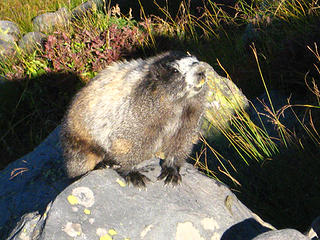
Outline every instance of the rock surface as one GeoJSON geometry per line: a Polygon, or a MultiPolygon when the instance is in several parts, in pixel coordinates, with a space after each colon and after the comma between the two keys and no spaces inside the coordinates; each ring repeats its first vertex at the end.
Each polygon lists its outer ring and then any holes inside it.
{"type": "Polygon", "coordinates": [[[232,115],[238,110],[247,108],[249,104],[247,98],[242,92],[230,79],[223,77],[219,75],[214,71],[208,71],[208,83],[210,87],[210,90],[208,98],[210,106],[206,112],[205,117],[206,120],[203,125],[202,129],[207,131],[210,125],[211,132],[205,134],[206,137],[216,134],[215,130],[212,126],[218,126],[223,129],[227,128],[229,125],[229,121],[232,115]]]}
{"type": "Polygon", "coordinates": [[[319,216],[315,219],[314,219],[309,230],[306,233],[307,236],[313,240],[319,240],[320,238],[320,216],[319,216]]]}
{"type": "Polygon", "coordinates": [[[6,169],[2,170],[0,176],[0,209],[1,215],[0,222],[0,239],[6,239],[2,236],[6,236],[24,214],[35,211],[39,211],[41,214],[46,208],[47,204],[55,198],[70,182],[70,181],[63,177],[61,169],[61,151],[59,147],[59,140],[58,136],[59,132],[59,128],[58,128],[50,134],[47,139],[32,152],[17,160],[8,165],[6,169]]]}
{"type": "Polygon", "coordinates": [[[0,40],[0,60],[2,60],[6,58],[6,57],[10,57],[15,55],[16,53],[16,49],[15,42],[9,41],[5,41],[1,39],[0,40]]]}
{"type": "Polygon", "coordinates": [[[16,42],[19,38],[20,34],[20,30],[16,24],[10,21],[6,21],[0,20],[0,60],[6,57],[10,57],[15,55],[16,51],[16,42]]]}
{"type": "Polygon", "coordinates": [[[0,33],[0,40],[7,42],[11,42],[14,43],[15,41],[15,37],[9,34],[4,33],[0,33]]]}
{"type": "Polygon", "coordinates": [[[33,23],[34,31],[39,32],[45,33],[49,33],[58,28],[64,28],[69,25],[70,20],[71,18],[71,14],[67,8],[60,8],[58,11],[54,12],[45,13],[36,17],[33,19],[33,23]]]}
{"type": "Polygon", "coordinates": [[[85,2],[76,7],[72,10],[72,16],[74,19],[83,17],[88,13],[97,11],[97,9],[99,9],[103,8],[104,2],[100,0],[89,0],[85,2]]]}
{"type": "Polygon", "coordinates": [[[0,190],[0,209],[2,213],[1,226],[10,226],[8,230],[15,224],[10,219],[19,220],[18,216],[22,217],[7,239],[89,239],[158,239],[209,240],[220,239],[267,239],[271,236],[282,236],[274,239],[308,239],[297,231],[291,230],[274,231],[272,226],[264,222],[239,201],[229,188],[197,171],[192,165],[188,164],[181,170],[182,178],[182,184],[174,188],[170,186],[164,186],[163,181],[155,180],[160,172],[159,162],[155,158],[143,164],[144,173],[152,180],[145,190],[126,185],[121,177],[113,169],[102,169],[93,171],[72,184],[65,188],[70,182],[61,175],[61,154],[58,137],[59,127],[34,151],[10,165],[1,173],[0,190]],[[260,235],[269,231],[268,235],[260,235]]]}
{"type": "Polygon", "coordinates": [[[30,53],[36,50],[37,49],[42,49],[44,42],[47,38],[47,35],[44,34],[40,32],[30,32],[26,34],[20,39],[18,44],[20,48],[30,53]]]}
{"type": "Polygon", "coordinates": [[[20,31],[18,25],[13,22],[5,20],[0,20],[0,39],[5,40],[2,37],[2,35],[10,35],[13,39],[14,42],[18,41],[20,35],[20,31]]]}
{"type": "MultiPolygon", "coordinates": [[[[114,171],[110,169],[103,169],[94,171],[79,180],[68,187],[56,198],[47,214],[47,218],[40,235],[42,239],[97,239],[103,237],[107,239],[126,239],[179,239],[183,240],[220,239],[249,239],[270,230],[271,226],[264,223],[242,204],[227,187],[205,176],[188,164],[182,171],[183,181],[181,185],[174,188],[170,186],[164,186],[163,181],[157,181],[156,178],[161,171],[157,160],[152,160],[144,166],[145,172],[152,182],[148,184],[147,189],[143,190],[126,185],[121,177],[114,171]]],[[[25,230],[31,225],[24,222],[25,230]]],[[[33,215],[31,219],[40,218],[33,215]]],[[[38,224],[36,229],[42,229],[38,224]]],[[[25,234],[26,230],[19,233],[25,234]]]]}

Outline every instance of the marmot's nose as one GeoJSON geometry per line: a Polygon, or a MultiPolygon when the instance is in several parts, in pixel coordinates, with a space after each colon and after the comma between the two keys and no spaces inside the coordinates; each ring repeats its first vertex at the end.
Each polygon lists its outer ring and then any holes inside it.
{"type": "Polygon", "coordinates": [[[204,78],[205,78],[205,71],[200,71],[195,75],[197,75],[199,80],[200,80],[204,78]]]}
{"type": "Polygon", "coordinates": [[[197,72],[196,75],[197,76],[196,79],[197,83],[196,81],[196,87],[198,88],[202,87],[203,83],[204,85],[206,81],[206,77],[205,70],[201,71],[203,70],[201,70],[197,72]]]}

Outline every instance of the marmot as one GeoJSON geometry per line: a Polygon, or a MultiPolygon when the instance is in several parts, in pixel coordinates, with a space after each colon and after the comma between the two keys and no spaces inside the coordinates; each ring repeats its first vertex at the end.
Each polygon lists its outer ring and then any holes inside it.
{"type": "Polygon", "coordinates": [[[206,72],[211,66],[207,63],[198,61],[196,57],[182,52],[171,51],[144,60],[140,59],[115,63],[103,70],[76,94],[63,120],[61,134],[61,143],[63,148],[65,168],[68,176],[72,178],[82,175],[94,169],[98,163],[105,162],[117,165],[116,171],[135,186],[144,186],[149,179],[138,171],[135,166],[143,161],[159,155],[164,156],[161,166],[161,173],[157,179],[165,179],[165,183],[177,184],[182,180],[179,171],[185,160],[191,152],[194,139],[198,137],[198,131],[200,127],[200,120],[206,107],[208,86],[206,82],[206,72]]]}

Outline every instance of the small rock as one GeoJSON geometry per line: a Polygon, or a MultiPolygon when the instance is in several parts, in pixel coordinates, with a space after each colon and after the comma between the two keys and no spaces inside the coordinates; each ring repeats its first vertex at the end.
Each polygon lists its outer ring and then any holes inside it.
{"type": "Polygon", "coordinates": [[[16,234],[12,234],[12,235],[7,238],[11,240],[26,239],[35,239],[31,237],[33,235],[35,231],[35,227],[39,221],[39,220],[41,217],[41,215],[40,214],[36,212],[31,212],[33,213],[28,213],[23,216],[13,231],[13,233],[19,229],[23,229],[19,235],[19,239],[14,236],[16,234]]]}
{"type": "Polygon", "coordinates": [[[2,38],[3,33],[5,35],[11,35],[15,42],[18,41],[20,35],[20,31],[18,26],[14,22],[3,20],[1,20],[0,23],[0,39],[8,41],[9,40],[3,39],[6,37],[2,38]]]}
{"type": "Polygon", "coordinates": [[[0,40],[2,40],[8,42],[12,42],[12,43],[16,42],[15,37],[14,39],[14,35],[13,37],[12,35],[0,32],[0,40]]]}
{"type": "Polygon", "coordinates": [[[52,204],[50,203],[49,203],[46,210],[41,217],[38,211],[27,213],[23,215],[12,232],[12,234],[6,239],[9,240],[38,240],[39,236],[42,231],[42,227],[47,218],[47,214],[50,209],[52,204]],[[19,235],[14,234],[17,232],[21,232],[20,233],[19,235]]]}
{"type": "Polygon", "coordinates": [[[20,48],[21,48],[27,52],[32,52],[39,48],[42,49],[44,42],[47,38],[47,35],[44,34],[40,32],[30,32],[22,36],[24,37],[20,39],[18,44],[20,48]]]}
{"type": "Polygon", "coordinates": [[[10,21],[0,21],[0,60],[2,60],[7,57],[11,57],[15,55],[16,53],[16,41],[19,39],[20,31],[17,25],[14,23],[10,21]]]}
{"type": "Polygon", "coordinates": [[[15,55],[16,53],[16,46],[14,42],[10,42],[6,41],[0,39],[0,60],[2,60],[8,57],[11,57],[15,55]]]}
{"type": "Polygon", "coordinates": [[[97,0],[89,0],[85,2],[76,7],[72,10],[72,15],[73,19],[76,19],[84,17],[87,13],[94,12],[103,7],[103,2],[105,1],[97,0]]]}
{"type": "Polygon", "coordinates": [[[49,33],[60,27],[64,28],[68,26],[71,18],[71,14],[67,8],[61,8],[57,11],[52,13],[46,13],[35,17],[33,21],[34,31],[39,32],[45,33],[49,33]]]}

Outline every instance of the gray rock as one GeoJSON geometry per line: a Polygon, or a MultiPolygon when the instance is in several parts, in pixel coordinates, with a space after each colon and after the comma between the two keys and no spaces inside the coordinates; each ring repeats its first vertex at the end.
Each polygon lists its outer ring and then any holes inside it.
{"type": "Polygon", "coordinates": [[[12,36],[13,40],[13,41],[17,42],[20,36],[20,31],[18,25],[13,22],[4,20],[0,20],[0,39],[5,40],[2,35],[8,35],[12,36]]]}
{"type": "Polygon", "coordinates": [[[16,24],[10,21],[0,21],[0,60],[4,60],[7,57],[11,57],[15,55],[16,53],[16,42],[19,38],[20,34],[20,30],[16,24]]]}
{"type": "Polygon", "coordinates": [[[20,218],[26,213],[37,211],[41,213],[46,209],[47,204],[55,198],[55,197],[71,182],[64,177],[61,168],[61,151],[58,145],[59,141],[58,135],[59,133],[59,128],[58,128],[50,134],[47,139],[32,152],[17,160],[8,165],[5,169],[1,171],[0,178],[0,209],[1,213],[0,224],[0,236],[6,236],[20,218]]]}
{"type": "Polygon", "coordinates": [[[59,145],[59,127],[47,137],[47,139],[32,152],[8,166],[0,175],[0,210],[2,214],[0,221],[1,230],[0,235],[7,236],[10,230],[10,237],[1,239],[15,240],[26,239],[32,240],[67,239],[121,239],[176,239],[191,240],[219,239],[226,240],[269,239],[261,237],[278,236],[285,236],[289,239],[307,239],[294,230],[275,231],[271,225],[263,221],[240,202],[228,187],[200,173],[189,164],[181,169],[182,184],[174,188],[170,186],[164,186],[163,181],[157,181],[156,177],[160,174],[159,160],[154,159],[144,162],[140,167],[151,180],[145,191],[126,185],[123,179],[112,169],[102,169],[93,171],[72,184],[65,188],[70,183],[61,172],[61,151],[59,145]],[[270,230],[269,234],[262,235],[270,230]]]}
{"type": "Polygon", "coordinates": [[[46,34],[51,32],[57,29],[58,28],[64,28],[68,26],[70,22],[71,16],[71,14],[67,8],[61,8],[55,12],[49,13],[45,13],[36,17],[33,19],[33,23],[34,31],[39,32],[46,33],[46,34]]]}
{"type": "Polygon", "coordinates": [[[0,40],[2,40],[8,42],[15,43],[16,39],[15,41],[15,37],[9,34],[4,33],[0,32],[0,40]]]}
{"type": "Polygon", "coordinates": [[[42,49],[43,47],[44,42],[47,38],[47,35],[44,34],[40,32],[30,32],[26,34],[19,40],[18,45],[19,47],[29,53],[30,53],[38,49],[42,49]]]}
{"type": "Polygon", "coordinates": [[[96,12],[99,9],[103,8],[104,4],[104,1],[102,0],[89,0],[85,2],[76,7],[72,10],[72,15],[73,19],[81,18],[85,16],[88,13],[96,12]]]}
{"type": "MultiPolygon", "coordinates": [[[[41,232],[41,228],[44,223],[46,216],[45,214],[41,216],[38,212],[32,212],[24,215],[22,217],[8,238],[9,239],[15,239],[19,240],[23,239],[24,240],[39,239],[39,235],[41,232]],[[19,236],[15,236],[17,232],[20,232],[19,236]]],[[[46,209],[50,209],[51,204],[50,203],[46,209]]]]}
{"type": "MultiPolygon", "coordinates": [[[[216,181],[205,176],[188,164],[181,171],[183,178],[182,184],[174,188],[170,186],[164,186],[163,181],[157,181],[156,177],[160,174],[160,168],[157,160],[149,160],[143,167],[145,173],[151,180],[145,191],[125,184],[123,179],[113,170],[105,169],[93,171],[68,187],[56,198],[48,212],[40,239],[95,239],[103,237],[112,236],[114,240],[127,238],[132,239],[194,239],[250,239],[260,234],[270,230],[269,226],[262,221],[240,202],[232,192],[225,186],[216,181]]],[[[20,231],[16,239],[21,233],[25,235],[26,231],[20,231]]]]}
{"type": "Polygon", "coordinates": [[[229,126],[229,121],[232,115],[237,111],[248,107],[248,100],[242,92],[230,79],[223,77],[219,75],[214,71],[208,71],[208,82],[210,89],[208,99],[210,105],[207,110],[205,116],[206,122],[205,120],[202,128],[205,136],[210,138],[213,134],[214,137],[217,133],[215,128],[218,127],[224,129],[229,126]],[[204,132],[211,128],[211,132],[204,132]]]}
{"type": "Polygon", "coordinates": [[[0,60],[4,60],[5,58],[14,56],[16,53],[16,46],[14,42],[10,42],[6,41],[0,39],[0,60]]]}
{"type": "Polygon", "coordinates": [[[284,230],[279,230],[267,232],[258,236],[252,239],[255,240],[308,240],[310,239],[299,232],[293,229],[282,229],[284,230]]]}

